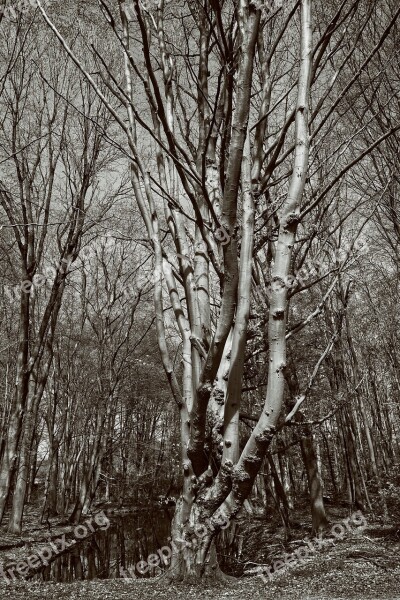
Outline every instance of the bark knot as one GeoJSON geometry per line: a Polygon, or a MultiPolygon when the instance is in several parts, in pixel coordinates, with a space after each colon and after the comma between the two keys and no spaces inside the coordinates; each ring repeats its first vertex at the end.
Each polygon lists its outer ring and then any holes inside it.
{"type": "Polygon", "coordinates": [[[274,311],[273,315],[273,319],[278,320],[283,320],[284,316],[284,311],[283,309],[279,309],[279,310],[274,311]]]}
{"type": "Polygon", "coordinates": [[[257,434],[255,437],[256,442],[263,444],[269,443],[271,441],[275,434],[276,429],[274,426],[270,426],[269,428],[257,434]]]}
{"type": "MultiPolygon", "coordinates": [[[[233,469],[232,474],[232,479],[233,479],[237,482],[242,482],[247,480],[250,479],[250,474],[246,471],[244,467],[237,466],[233,469]]],[[[251,454],[250,456],[246,458],[246,462],[253,462],[254,458],[251,454]]]]}
{"type": "Polygon", "coordinates": [[[286,219],[286,226],[288,227],[292,227],[297,225],[299,221],[299,214],[293,212],[289,214],[286,219]]]}
{"type": "Polygon", "coordinates": [[[224,394],[223,390],[217,387],[215,389],[214,387],[213,398],[217,404],[222,405],[224,404],[224,394]]]}
{"type": "Polygon", "coordinates": [[[231,460],[230,459],[226,459],[222,465],[221,467],[227,474],[231,474],[233,468],[233,464],[231,460]]]}

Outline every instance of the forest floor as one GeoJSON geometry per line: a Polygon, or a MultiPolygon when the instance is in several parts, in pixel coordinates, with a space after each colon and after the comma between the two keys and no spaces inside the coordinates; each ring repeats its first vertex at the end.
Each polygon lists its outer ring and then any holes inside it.
{"type": "Polygon", "coordinates": [[[354,599],[400,599],[400,541],[397,536],[387,531],[370,530],[362,534],[339,541],[333,547],[309,557],[301,564],[291,565],[288,569],[280,571],[264,582],[260,577],[242,577],[223,584],[191,586],[182,584],[167,585],[162,577],[155,580],[144,579],[140,580],[127,579],[82,581],[70,583],[53,583],[37,581],[21,581],[7,585],[4,581],[0,581],[0,600],[49,600],[54,598],[69,600],[149,600],[155,597],[159,600],[170,600],[177,598],[196,600],[227,599],[250,600],[265,599],[315,600],[354,599]]]}
{"type": "MultiPolygon", "coordinates": [[[[50,600],[54,598],[69,600],[149,600],[155,597],[159,600],[170,600],[177,598],[196,600],[226,599],[251,600],[263,599],[302,600],[330,600],[371,599],[400,600],[400,525],[389,526],[369,520],[366,527],[348,531],[344,537],[306,554],[301,560],[297,558],[290,564],[263,578],[249,574],[220,584],[203,583],[197,586],[178,584],[168,585],[164,577],[149,579],[120,579],[81,581],[63,583],[23,580],[8,583],[0,576],[0,600],[50,600]]],[[[260,535],[260,526],[253,521],[247,542],[250,547],[253,540],[257,547],[256,563],[246,563],[247,573],[252,566],[263,564],[270,567],[276,558],[306,546],[307,534],[303,531],[297,531],[295,537],[299,539],[278,546],[265,525],[263,529],[264,535],[260,535]]],[[[30,531],[29,554],[40,539],[45,540],[44,530],[30,531]]],[[[16,538],[5,539],[2,534],[0,547],[17,542],[16,538]]],[[[10,553],[9,547],[0,552],[0,565],[10,553]]],[[[21,556],[25,547],[14,547],[10,551],[21,556]]],[[[331,523],[340,523],[339,513],[336,518],[331,518],[331,523]]]]}

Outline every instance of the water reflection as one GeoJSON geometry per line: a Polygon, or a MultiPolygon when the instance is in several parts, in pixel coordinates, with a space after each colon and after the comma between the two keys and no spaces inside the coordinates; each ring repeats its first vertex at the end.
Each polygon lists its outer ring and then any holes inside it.
{"type": "Polygon", "coordinates": [[[151,567],[144,573],[140,573],[135,566],[163,546],[167,545],[173,511],[167,508],[151,512],[141,511],[132,514],[115,517],[110,517],[111,525],[107,530],[99,530],[91,536],[62,554],[58,555],[53,561],[34,576],[34,578],[47,581],[68,582],[78,579],[82,580],[100,578],[108,579],[122,577],[121,568],[129,573],[129,569],[138,577],[147,577],[156,575],[161,572],[160,567],[151,567]]]}
{"type": "MultiPolygon", "coordinates": [[[[165,568],[160,559],[158,566],[148,566],[147,560],[159,550],[170,544],[170,530],[173,508],[164,508],[151,511],[138,511],[132,514],[115,517],[110,517],[111,524],[109,528],[100,530],[62,554],[57,555],[52,562],[33,576],[33,578],[47,581],[66,582],[77,580],[105,579],[125,577],[151,577],[160,574],[165,568]],[[146,561],[146,568],[140,567],[141,561],[146,561]]],[[[242,571],[240,561],[241,549],[243,538],[238,524],[234,522],[229,529],[222,531],[217,542],[217,551],[222,569],[227,573],[234,575],[240,575],[242,571]]]]}

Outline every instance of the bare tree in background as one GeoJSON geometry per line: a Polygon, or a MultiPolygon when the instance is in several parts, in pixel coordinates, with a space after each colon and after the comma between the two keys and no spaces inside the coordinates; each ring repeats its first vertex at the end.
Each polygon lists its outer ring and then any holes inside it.
{"type": "MultiPolygon", "coordinates": [[[[365,141],[363,130],[378,118],[375,114],[350,125],[343,117],[347,112],[346,102],[363,73],[390,36],[400,10],[388,2],[378,8],[368,2],[335,1],[312,12],[310,0],[300,0],[284,7],[243,0],[219,3],[210,0],[164,3],[118,2],[118,10],[99,0],[108,31],[95,11],[94,38],[90,46],[97,70],[88,69],[82,48],[73,46],[57,23],[57,13],[50,19],[41,7],[44,19],[119,126],[130,160],[129,167],[134,196],[144,221],[154,257],[154,300],[158,341],[164,367],[180,415],[183,488],[174,516],[173,539],[187,541],[174,554],[169,577],[187,579],[219,575],[214,546],[215,534],[241,510],[278,428],[284,400],[290,297],[300,285],[292,270],[300,248],[302,265],[312,258],[319,235],[325,234],[324,245],[342,221],[335,209],[342,206],[335,192],[357,166],[400,128],[397,121],[365,141]],[[265,403],[242,447],[240,441],[240,412],[250,320],[265,328],[268,354],[263,368],[267,376],[265,403]],[[181,338],[182,372],[177,374],[171,357],[165,304],[167,297],[181,338]],[[358,49],[366,30],[374,41],[361,57],[358,49]],[[113,37],[107,49],[106,31],[113,37]],[[122,54],[122,61],[116,66],[115,59],[122,54]],[[194,533],[203,530],[200,540],[194,533]]],[[[317,360],[307,390],[312,387],[319,367],[333,348],[335,332],[317,360]]],[[[336,279],[324,276],[324,296],[334,291],[336,279]]],[[[344,220],[357,216],[358,203],[352,199],[344,220]]],[[[297,398],[287,418],[292,419],[307,393],[297,398]]],[[[306,317],[291,336],[313,320],[306,317]]]]}
{"type": "Polygon", "coordinates": [[[53,343],[67,278],[71,265],[77,258],[85,228],[85,215],[97,191],[96,177],[112,157],[109,148],[104,150],[103,136],[86,118],[76,122],[76,130],[70,131],[70,109],[63,96],[72,97],[106,129],[109,117],[85,81],[72,81],[69,65],[63,60],[62,68],[52,59],[49,69],[42,64],[43,49],[30,47],[22,37],[21,47],[16,52],[14,68],[7,77],[0,100],[4,113],[0,132],[3,148],[10,149],[10,155],[3,157],[3,170],[0,185],[0,200],[3,211],[8,220],[8,252],[15,255],[18,266],[11,275],[19,304],[18,349],[15,391],[7,416],[0,468],[0,518],[3,518],[13,476],[16,478],[9,529],[13,533],[21,533],[22,517],[29,476],[32,441],[39,407],[47,382],[53,358],[53,343]],[[57,232],[54,240],[48,230],[57,232]],[[53,257],[49,261],[49,247],[53,257]]]}

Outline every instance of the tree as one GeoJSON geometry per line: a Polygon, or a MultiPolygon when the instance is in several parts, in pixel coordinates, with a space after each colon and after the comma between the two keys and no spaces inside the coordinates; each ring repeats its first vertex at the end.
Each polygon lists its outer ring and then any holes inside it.
{"type": "MultiPolygon", "coordinates": [[[[353,200],[347,212],[335,193],[356,167],[399,129],[396,123],[366,142],[361,135],[364,128],[376,119],[376,115],[350,126],[345,118],[355,85],[389,37],[400,11],[385,3],[384,9],[367,2],[331,2],[311,13],[311,1],[303,0],[284,7],[250,1],[216,3],[211,0],[149,4],[118,2],[118,10],[99,0],[108,31],[104,30],[97,13],[94,18],[94,32],[102,32],[90,45],[97,70],[88,69],[80,47],[67,42],[68,32],[57,28],[57,9],[52,20],[41,7],[43,18],[118,125],[129,150],[129,166],[134,196],[145,224],[154,257],[154,301],[158,341],[166,375],[180,414],[183,489],[173,522],[173,537],[187,541],[187,547],[175,551],[171,568],[171,578],[195,578],[218,573],[213,542],[218,529],[237,515],[251,490],[266,453],[275,436],[284,398],[290,296],[301,286],[293,273],[293,261],[306,264],[326,230],[326,244],[343,221],[350,220],[359,205],[353,200]],[[255,317],[265,326],[268,353],[267,386],[264,406],[242,449],[240,445],[240,407],[250,318],[255,317]],[[182,342],[182,375],[175,372],[167,336],[169,324],[164,306],[168,297],[182,342]],[[223,427],[211,427],[212,435],[223,436],[207,445],[209,405],[215,415],[223,413],[223,427]],[[374,45],[362,56],[358,51],[361,37],[367,27],[374,45]],[[205,533],[198,544],[192,542],[194,529],[205,528],[205,533]],[[111,36],[112,59],[106,60],[106,34],[111,36]],[[115,48],[123,55],[120,67],[115,66],[115,48]],[[219,386],[228,369],[227,382],[219,386]]],[[[315,363],[316,371],[333,347],[331,339],[315,363]]],[[[323,298],[336,288],[326,275],[323,298]]]]}
{"type": "Polygon", "coordinates": [[[21,26],[25,34],[21,39],[20,47],[15,52],[14,67],[7,76],[1,100],[3,111],[1,130],[3,172],[0,184],[0,202],[11,233],[7,240],[7,250],[14,257],[11,275],[19,304],[18,347],[15,391],[5,418],[0,475],[0,521],[3,517],[13,478],[16,477],[9,530],[13,533],[21,533],[22,517],[31,462],[31,451],[38,411],[46,386],[54,356],[53,343],[68,274],[78,255],[85,226],[85,214],[95,194],[99,174],[111,160],[110,148],[104,148],[103,135],[91,125],[89,118],[72,118],[67,99],[72,97],[106,129],[110,119],[84,81],[72,82],[69,66],[65,61],[56,63],[60,58],[59,54],[52,57],[49,67],[45,66],[43,51],[21,26]],[[58,233],[49,241],[48,231],[54,227],[58,233]],[[74,131],[68,130],[73,122],[74,131]]]}

